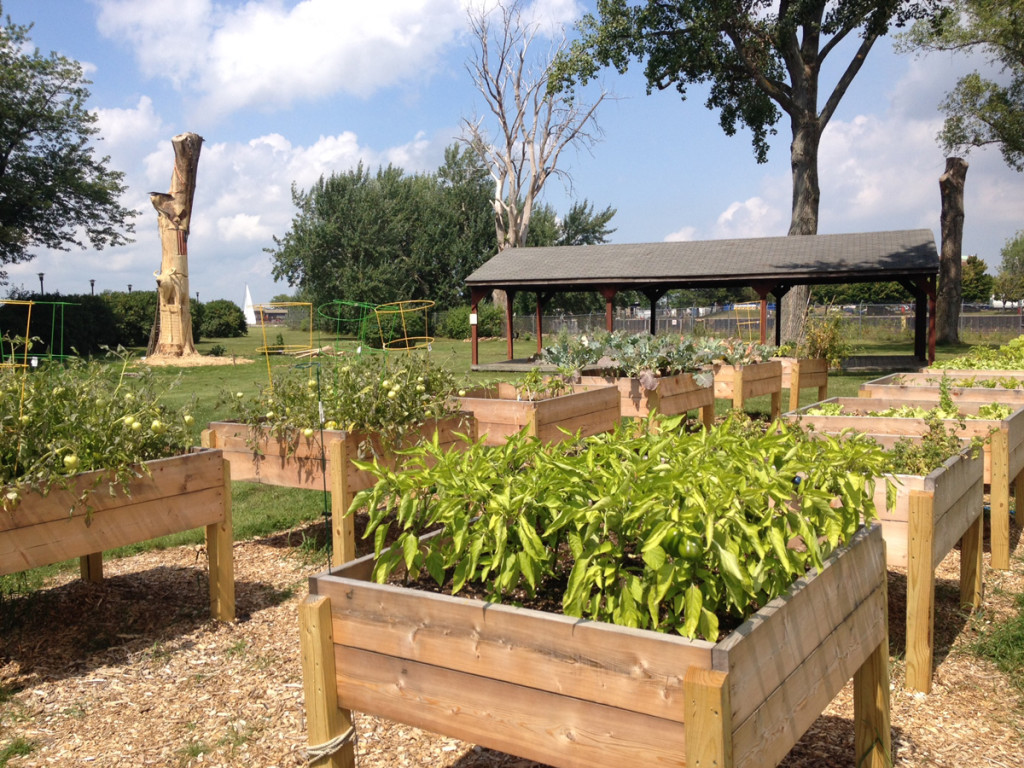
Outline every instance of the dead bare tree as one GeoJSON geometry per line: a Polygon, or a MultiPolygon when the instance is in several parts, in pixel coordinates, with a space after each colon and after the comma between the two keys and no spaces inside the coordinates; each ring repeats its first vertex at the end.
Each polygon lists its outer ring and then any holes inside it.
{"type": "Polygon", "coordinates": [[[460,138],[471,148],[488,169],[496,185],[492,204],[499,251],[525,244],[535,203],[546,181],[552,176],[559,176],[571,182],[571,176],[557,166],[566,147],[590,149],[597,140],[599,131],[595,115],[606,94],[603,90],[592,103],[548,91],[548,83],[554,61],[566,45],[565,37],[551,45],[547,58],[531,55],[531,48],[539,32],[539,25],[524,18],[521,0],[500,0],[493,8],[475,7],[469,10],[470,27],[478,48],[467,67],[490,112],[489,116],[463,120],[463,134],[460,138]]]}
{"type": "Polygon", "coordinates": [[[194,133],[183,133],[172,138],[175,159],[171,182],[170,193],[150,192],[151,202],[157,212],[162,252],[160,272],[155,272],[159,301],[154,332],[151,337],[149,354],[172,357],[198,356],[193,340],[189,294],[187,241],[189,232],[198,163],[203,138],[194,133]]]}
{"type": "Polygon", "coordinates": [[[957,343],[959,339],[959,325],[962,291],[962,243],[964,216],[964,189],[968,163],[960,157],[948,157],[945,171],[940,177],[941,212],[940,221],[941,234],[940,271],[938,283],[936,307],[936,342],[941,343],[957,343]]]}

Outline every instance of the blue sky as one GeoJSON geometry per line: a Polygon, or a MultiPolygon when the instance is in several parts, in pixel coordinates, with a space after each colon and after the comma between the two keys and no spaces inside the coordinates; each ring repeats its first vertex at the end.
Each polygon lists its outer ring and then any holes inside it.
{"type": "MultiPolygon", "coordinates": [[[[84,63],[103,138],[100,149],[127,178],[126,205],[139,209],[135,244],[103,251],[39,252],[33,261],[8,268],[11,284],[37,290],[40,271],[47,291],[83,293],[94,278],[97,290],[151,289],[161,260],[156,219],[147,192],[169,190],[173,135],[191,130],[204,136],[189,244],[191,289],[203,299],[228,298],[241,304],[247,283],[257,303],[291,290],[271,278],[272,258],[262,250],[287,231],[293,215],[290,186],[307,187],[323,174],[392,163],[410,172],[435,170],[461,131],[460,121],[484,110],[465,66],[473,50],[466,23],[466,0],[386,0],[374,4],[334,0],[220,2],[193,0],[2,0],[3,10],[17,23],[34,22],[33,43],[84,63]]],[[[790,220],[789,123],[780,121],[767,165],[756,164],[747,134],[725,137],[697,88],[684,103],[674,91],[646,95],[639,65],[627,75],[605,72],[602,85],[616,97],[601,105],[598,116],[603,138],[591,151],[564,155],[560,166],[572,174],[571,190],[556,178],[549,181],[543,198],[563,213],[575,198],[616,208],[614,242],[785,235],[790,220]]],[[[896,54],[887,40],[875,46],[823,137],[820,160],[822,196],[819,232],[832,233],[927,227],[939,237],[939,179],[946,161],[934,138],[942,123],[937,104],[959,75],[985,62],[947,54],[918,57],[896,54]]],[[[1006,169],[997,151],[989,149],[968,155],[963,254],[978,253],[996,273],[1004,242],[1024,226],[1024,175],[1006,169]]],[[[593,2],[533,0],[533,12],[551,28],[571,25],[593,2]]]]}

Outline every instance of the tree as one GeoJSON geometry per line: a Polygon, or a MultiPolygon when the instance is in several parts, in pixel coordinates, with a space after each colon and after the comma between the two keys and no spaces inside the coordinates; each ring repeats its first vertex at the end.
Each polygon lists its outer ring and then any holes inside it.
{"type": "Polygon", "coordinates": [[[903,48],[917,48],[927,51],[982,51],[1007,76],[1008,82],[999,84],[975,71],[961,78],[940,105],[947,117],[938,138],[946,152],[969,152],[970,148],[997,145],[1007,164],[1018,171],[1024,171],[1024,3],[1020,0],[954,0],[934,18],[917,23],[901,40],[903,48]]]}
{"type": "Polygon", "coordinates": [[[568,147],[589,148],[596,141],[596,110],[605,95],[603,91],[592,103],[549,92],[547,87],[555,59],[565,46],[564,39],[547,59],[535,60],[529,52],[539,29],[524,18],[520,0],[500,0],[493,12],[478,7],[469,11],[470,27],[478,48],[468,67],[477,88],[484,98],[494,123],[494,130],[488,130],[484,118],[463,119],[463,140],[486,167],[493,181],[491,204],[498,250],[527,244],[534,207],[544,185],[552,175],[568,176],[558,165],[563,151],[568,147]],[[501,13],[498,27],[491,24],[491,13],[501,13]]]}
{"type": "Polygon", "coordinates": [[[964,214],[964,188],[968,164],[960,157],[948,157],[946,161],[946,168],[939,180],[941,203],[940,226],[941,230],[940,267],[937,284],[937,294],[935,314],[936,342],[945,344],[959,343],[959,332],[960,310],[962,302],[962,245],[964,214]]]}
{"type": "Polygon", "coordinates": [[[494,253],[493,225],[489,203],[490,188],[485,171],[471,152],[452,145],[445,153],[445,164],[434,174],[407,175],[399,168],[388,166],[373,174],[362,167],[320,178],[309,190],[291,190],[297,210],[289,231],[267,250],[272,256],[274,278],[287,280],[305,300],[318,306],[334,300],[378,304],[414,299],[433,300],[440,310],[465,302],[465,277],[494,253]]]}
{"type": "MultiPolygon", "coordinates": [[[[129,243],[134,212],[118,203],[125,190],[122,173],[109,169],[109,157],[97,158],[92,142],[98,133],[97,116],[86,109],[89,83],[78,62],[53,53],[47,56],[30,47],[29,26],[15,25],[8,16],[0,34],[0,266],[32,260],[30,249],[37,247],[68,251],[72,245],[85,249],[87,241],[95,249],[129,243]]],[[[6,272],[0,270],[0,282],[6,281],[6,272]]]]}
{"type": "Polygon", "coordinates": [[[962,276],[961,287],[962,301],[970,303],[988,303],[993,296],[994,284],[994,278],[987,273],[987,264],[976,255],[968,255],[962,265],[962,276]]]}
{"type": "MultiPolygon", "coordinates": [[[[691,83],[711,83],[706,107],[719,110],[721,126],[728,136],[744,125],[751,130],[755,156],[759,163],[767,160],[768,142],[784,112],[789,117],[791,133],[792,211],[789,235],[804,235],[817,233],[820,193],[818,177],[818,153],[821,136],[877,39],[888,32],[890,26],[923,14],[936,0],[863,0],[835,3],[824,0],[648,0],[632,7],[626,0],[597,0],[598,17],[588,13],[580,22],[581,35],[553,72],[552,87],[570,87],[589,81],[605,65],[624,73],[632,60],[645,61],[648,90],[674,87],[684,99],[691,83]],[[839,75],[819,108],[820,77],[826,63],[839,75]],[[832,63],[843,42],[857,35],[860,41],[845,62],[832,63]]],[[[808,292],[807,285],[792,288],[783,303],[782,334],[785,341],[799,338],[808,292]]]]}
{"type": "Polygon", "coordinates": [[[1008,239],[1001,251],[1002,260],[999,271],[996,277],[994,289],[997,296],[1004,301],[1019,301],[1024,299],[1024,231],[1020,231],[1012,238],[1008,239]]]}

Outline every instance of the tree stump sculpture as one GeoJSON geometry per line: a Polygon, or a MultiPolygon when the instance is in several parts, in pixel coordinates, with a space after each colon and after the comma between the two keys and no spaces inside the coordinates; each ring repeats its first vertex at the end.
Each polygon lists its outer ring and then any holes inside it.
{"type": "Polygon", "coordinates": [[[187,244],[199,157],[203,138],[194,133],[183,133],[172,138],[175,158],[169,193],[150,192],[151,202],[157,212],[162,254],[160,271],[155,273],[159,297],[155,339],[151,344],[150,354],[168,357],[199,356],[193,341],[189,293],[187,244]]]}

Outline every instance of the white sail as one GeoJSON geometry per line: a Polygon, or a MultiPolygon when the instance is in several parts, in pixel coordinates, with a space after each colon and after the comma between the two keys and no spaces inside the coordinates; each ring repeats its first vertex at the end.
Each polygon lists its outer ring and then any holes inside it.
{"type": "Polygon", "coordinates": [[[245,298],[243,311],[246,322],[249,325],[256,325],[257,321],[254,309],[254,305],[248,285],[246,285],[245,292],[245,298]]]}

